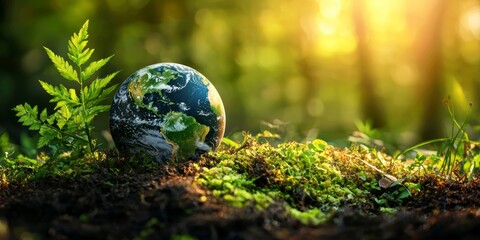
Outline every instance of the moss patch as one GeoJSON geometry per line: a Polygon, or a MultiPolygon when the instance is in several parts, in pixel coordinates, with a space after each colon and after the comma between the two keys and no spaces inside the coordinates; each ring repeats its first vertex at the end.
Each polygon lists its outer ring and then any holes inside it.
{"type": "Polygon", "coordinates": [[[308,143],[289,142],[274,146],[267,143],[261,143],[256,137],[245,135],[244,143],[236,148],[224,149],[210,154],[205,157],[213,159],[219,163],[211,168],[204,167],[202,172],[198,176],[196,181],[212,190],[214,195],[222,198],[232,205],[240,207],[254,204],[257,209],[264,209],[274,202],[283,201],[284,209],[294,217],[305,223],[318,224],[326,221],[331,214],[347,206],[352,207],[359,206],[363,207],[373,199],[375,203],[389,211],[393,210],[406,198],[412,195],[408,186],[417,186],[413,183],[405,184],[408,177],[410,182],[416,180],[406,172],[404,163],[383,155],[382,153],[369,151],[354,147],[350,149],[337,149],[318,139],[308,143]]]}

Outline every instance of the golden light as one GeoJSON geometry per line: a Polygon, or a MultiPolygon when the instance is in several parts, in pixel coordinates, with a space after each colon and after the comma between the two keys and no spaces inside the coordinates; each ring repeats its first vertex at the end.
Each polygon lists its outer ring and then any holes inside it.
{"type": "Polygon", "coordinates": [[[356,50],[356,43],[352,28],[352,23],[350,17],[350,10],[348,5],[348,1],[336,0],[318,0],[318,14],[315,18],[315,29],[312,29],[316,32],[315,47],[315,53],[319,56],[326,58],[341,54],[350,53],[356,50]]]}
{"type": "Polygon", "coordinates": [[[398,49],[398,46],[405,46],[413,36],[408,31],[405,14],[407,2],[399,0],[386,1],[382,0],[357,1],[337,0],[318,0],[318,14],[315,18],[315,23],[317,35],[317,47],[316,52],[323,57],[329,57],[338,54],[342,54],[355,52],[357,47],[357,38],[354,25],[355,18],[354,15],[356,11],[361,11],[365,27],[364,31],[369,45],[374,46],[376,51],[388,54],[389,49],[398,49]]]}
{"type": "Polygon", "coordinates": [[[478,4],[470,8],[462,14],[461,21],[460,23],[462,27],[470,33],[474,39],[479,40],[480,40],[480,4],[478,4]]]}
{"type": "Polygon", "coordinates": [[[463,43],[459,48],[461,55],[465,61],[471,64],[477,64],[480,60],[480,46],[479,42],[480,38],[480,4],[477,2],[471,1],[469,2],[465,2],[462,6],[463,11],[461,13],[458,20],[458,33],[463,43]]]}
{"type": "Polygon", "coordinates": [[[320,12],[323,17],[331,19],[331,18],[335,18],[339,15],[342,5],[342,0],[320,0],[319,2],[319,6],[320,12]]]}

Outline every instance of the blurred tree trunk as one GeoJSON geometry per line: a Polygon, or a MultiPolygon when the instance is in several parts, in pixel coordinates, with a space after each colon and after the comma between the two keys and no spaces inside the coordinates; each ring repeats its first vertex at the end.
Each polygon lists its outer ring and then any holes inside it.
{"type": "Polygon", "coordinates": [[[365,6],[366,2],[363,0],[353,1],[353,18],[355,31],[357,39],[357,54],[360,77],[360,87],[362,103],[362,108],[365,118],[372,121],[373,127],[378,128],[385,126],[385,119],[383,110],[381,107],[379,98],[377,96],[375,89],[375,80],[372,71],[372,60],[368,42],[367,29],[365,15],[365,6]]]}
{"type": "MultiPolygon", "coordinates": [[[[416,64],[419,70],[418,101],[422,106],[421,118],[419,134],[420,140],[426,140],[441,137],[443,132],[442,120],[443,94],[444,80],[442,74],[441,52],[442,18],[445,8],[446,1],[440,0],[424,0],[422,4],[420,19],[416,19],[414,23],[417,26],[415,44],[412,51],[416,54],[416,64]]],[[[416,7],[418,7],[419,2],[415,2],[416,7]]]]}
{"type": "Polygon", "coordinates": [[[295,49],[300,55],[296,61],[300,74],[305,82],[306,87],[302,96],[302,100],[301,101],[304,105],[302,118],[305,126],[296,130],[305,134],[310,130],[316,128],[321,121],[319,116],[312,116],[308,109],[311,102],[317,98],[318,89],[321,85],[320,81],[322,80],[317,73],[320,67],[319,62],[312,53],[312,48],[313,50],[316,38],[311,36],[310,29],[306,29],[301,25],[306,22],[315,21],[314,17],[318,12],[318,1],[304,1],[300,7],[299,15],[296,16],[297,18],[298,27],[294,29],[291,35],[295,36],[293,43],[295,49]]]}

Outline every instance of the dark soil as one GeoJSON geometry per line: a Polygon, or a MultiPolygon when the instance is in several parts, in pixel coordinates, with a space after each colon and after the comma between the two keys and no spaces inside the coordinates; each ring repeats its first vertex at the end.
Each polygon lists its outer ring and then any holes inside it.
{"type": "Polygon", "coordinates": [[[401,210],[394,214],[372,213],[371,209],[363,209],[359,206],[346,207],[334,215],[327,223],[317,226],[304,225],[287,215],[279,204],[273,204],[267,209],[259,211],[253,207],[237,208],[226,205],[223,201],[212,196],[209,191],[193,183],[195,171],[188,165],[175,169],[171,167],[145,168],[126,167],[119,169],[107,165],[101,166],[89,175],[75,178],[50,178],[22,183],[13,183],[1,187],[0,196],[0,239],[176,239],[186,239],[187,235],[199,239],[456,239],[480,239],[480,181],[475,180],[467,184],[459,182],[446,183],[435,178],[427,178],[423,183],[421,192],[408,202],[404,203],[401,210]]]}

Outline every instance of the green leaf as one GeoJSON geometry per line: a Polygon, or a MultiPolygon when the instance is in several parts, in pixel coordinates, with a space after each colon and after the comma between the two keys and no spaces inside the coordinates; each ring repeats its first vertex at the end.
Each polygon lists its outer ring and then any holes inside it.
{"type": "Polygon", "coordinates": [[[110,105],[99,105],[88,109],[88,115],[96,116],[97,115],[102,112],[105,112],[109,110],[110,109],[110,105]]]}
{"type": "Polygon", "coordinates": [[[120,72],[116,71],[118,72],[115,72],[106,76],[107,77],[96,79],[92,84],[92,85],[94,88],[95,89],[102,89],[107,86],[110,81],[120,72]]]}
{"type": "Polygon", "coordinates": [[[76,63],[78,61],[77,56],[83,51],[86,46],[88,42],[86,39],[88,38],[88,33],[87,36],[74,33],[74,34],[69,42],[68,49],[68,55],[71,60],[76,63]]]}
{"type": "Polygon", "coordinates": [[[57,55],[47,47],[44,47],[45,51],[46,50],[47,54],[58,71],[62,77],[63,77],[68,80],[79,82],[78,74],[68,62],[62,57],[57,55]]]}
{"type": "MultiPolygon", "coordinates": [[[[91,115],[87,115],[83,120],[82,118],[82,123],[86,123],[86,124],[90,125],[93,120],[93,118],[97,115],[95,115],[89,114],[91,115]]],[[[90,126],[89,129],[92,130],[93,128],[93,126],[90,126]]]]}
{"type": "MultiPolygon", "coordinates": [[[[18,117],[20,117],[26,114],[26,110],[24,106],[24,105],[17,105],[13,110],[17,112],[16,115],[18,117]]],[[[24,104],[27,105],[29,104],[27,103],[24,104]]]]}
{"type": "Polygon", "coordinates": [[[411,196],[410,192],[408,190],[404,190],[403,192],[402,190],[398,196],[398,199],[403,199],[411,196]]]}
{"type": "Polygon", "coordinates": [[[79,114],[74,114],[73,117],[74,115],[73,119],[73,123],[77,125],[79,129],[82,129],[84,124],[85,121],[86,123],[86,120],[79,114]]]}
{"type": "Polygon", "coordinates": [[[70,99],[74,102],[79,102],[78,96],[77,95],[75,89],[69,89],[70,97],[70,99]]]}
{"type": "Polygon", "coordinates": [[[40,148],[47,145],[51,142],[56,138],[57,138],[57,133],[55,129],[52,129],[52,128],[45,125],[40,128],[39,133],[41,135],[37,144],[37,147],[40,148]]]}
{"type": "Polygon", "coordinates": [[[25,105],[18,105],[13,109],[18,113],[15,115],[19,117],[19,122],[21,122],[23,126],[30,126],[30,128],[28,129],[34,130],[38,130],[40,123],[38,119],[38,107],[34,105],[33,109],[28,103],[23,104],[25,105]]]}
{"type": "Polygon", "coordinates": [[[40,119],[42,122],[46,121],[48,117],[47,110],[48,109],[44,109],[41,113],[40,115],[40,119]]]}
{"type": "Polygon", "coordinates": [[[100,95],[98,99],[101,101],[102,101],[107,98],[108,95],[115,91],[118,85],[116,84],[114,85],[113,85],[103,90],[100,95]]]}
{"type": "Polygon", "coordinates": [[[70,99],[68,90],[62,85],[61,85],[58,87],[56,87],[40,80],[39,81],[43,89],[50,95],[54,97],[49,101],[52,102],[65,101],[69,101],[70,99]]]}
{"type": "Polygon", "coordinates": [[[69,90],[64,86],[60,84],[58,87],[53,86],[47,83],[40,80],[39,81],[44,90],[53,97],[50,101],[51,102],[57,102],[55,109],[57,109],[65,105],[69,104],[70,107],[72,107],[80,105],[80,102],[74,90],[73,91],[69,90]]]}
{"type": "MultiPolygon", "coordinates": [[[[91,49],[87,48],[86,50],[80,53],[78,63],[77,61],[78,66],[81,66],[89,60],[94,51],[94,49],[91,49]]],[[[86,40],[85,42],[87,42],[86,40]]]]}
{"type": "Polygon", "coordinates": [[[226,137],[223,137],[222,142],[222,144],[225,144],[230,147],[236,148],[241,147],[239,146],[241,145],[236,142],[226,137]]]}
{"type": "Polygon", "coordinates": [[[68,47],[68,57],[79,67],[89,60],[94,50],[92,49],[85,48],[88,42],[87,40],[88,38],[88,27],[89,21],[87,20],[79,31],[78,33],[74,33],[69,42],[68,47]]]}
{"type": "Polygon", "coordinates": [[[114,55],[112,55],[108,57],[91,63],[89,65],[81,74],[83,80],[87,80],[89,78],[96,72],[106,64],[113,56],[114,55]]]}
{"type": "Polygon", "coordinates": [[[54,114],[50,115],[47,119],[48,120],[46,120],[49,125],[53,125],[56,119],[55,115],[54,114]]]}
{"type": "Polygon", "coordinates": [[[62,106],[57,112],[57,118],[56,116],[57,122],[57,126],[60,128],[58,129],[62,129],[67,122],[69,121],[72,116],[72,114],[68,107],[64,106],[62,106]]]}
{"type": "Polygon", "coordinates": [[[93,81],[89,86],[85,87],[81,93],[82,94],[84,95],[85,102],[87,106],[93,106],[105,100],[106,97],[116,89],[117,85],[114,85],[109,87],[105,89],[105,88],[108,84],[118,73],[118,71],[111,74],[110,74],[103,78],[98,78],[93,81]]]}

